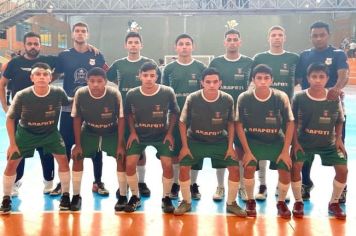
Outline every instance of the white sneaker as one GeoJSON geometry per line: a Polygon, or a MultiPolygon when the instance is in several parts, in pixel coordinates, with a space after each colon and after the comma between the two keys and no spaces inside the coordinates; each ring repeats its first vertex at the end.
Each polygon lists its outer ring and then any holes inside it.
{"type": "Polygon", "coordinates": [[[22,183],[22,181],[20,180],[16,182],[15,182],[12,189],[12,196],[14,197],[18,196],[19,192],[19,188],[21,187],[22,183]]]}
{"type": "MultiPolygon", "coordinates": [[[[290,201],[290,197],[289,190],[286,196],[285,201],[288,202],[290,201]]],[[[275,196],[278,197],[279,193],[278,186],[276,188],[275,196]]]]}
{"type": "Polygon", "coordinates": [[[52,191],[53,185],[53,179],[52,181],[48,181],[44,180],[43,183],[44,183],[44,187],[43,192],[44,194],[48,194],[52,191]]]}
{"type": "Polygon", "coordinates": [[[225,193],[224,187],[217,187],[215,194],[213,196],[213,200],[218,201],[222,200],[224,198],[225,194],[224,191],[225,193]]]}
{"type": "Polygon", "coordinates": [[[239,188],[238,193],[239,198],[245,202],[248,200],[247,193],[245,188],[239,188]]]}

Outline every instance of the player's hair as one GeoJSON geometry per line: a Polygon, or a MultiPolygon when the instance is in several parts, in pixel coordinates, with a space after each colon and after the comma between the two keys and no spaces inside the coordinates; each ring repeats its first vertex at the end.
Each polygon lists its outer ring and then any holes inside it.
{"type": "Polygon", "coordinates": [[[330,34],[329,25],[327,23],[320,21],[316,21],[318,22],[314,22],[310,27],[310,32],[312,29],[319,28],[325,28],[328,34],[330,34]]]}
{"type": "Polygon", "coordinates": [[[220,75],[219,71],[215,68],[214,67],[210,67],[205,69],[204,69],[202,73],[202,81],[204,81],[205,77],[209,75],[217,75],[220,81],[220,75]]]}
{"type": "Polygon", "coordinates": [[[85,27],[87,31],[88,32],[89,32],[89,28],[87,24],[83,22],[77,22],[77,23],[73,25],[72,30],[73,33],[76,27],[85,27]]]}
{"type": "Polygon", "coordinates": [[[240,39],[240,32],[238,30],[234,29],[229,29],[231,30],[226,31],[224,35],[224,38],[228,37],[226,36],[232,34],[237,34],[240,39]]]}
{"type": "Polygon", "coordinates": [[[127,43],[128,39],[128,38],[132,37],[136,38],[140,38],[139,39],[142,44],[142,39],[141,35],[137,32],[132,31],[128,33],[125,38],[125,43],[127,43]]]}
{"type": "Polygon", "coordinates": [[[309,65],[307,69],[307,76],[310,76],[311,73],[316,72],[324,72],[327,76],[329,75],[329,71],[327,66],[323,63],[313,63],[309,65]]]}
{"type": "Polygon", "coordinates": [[[87,75],[87,79],[88,79],[92,76],[100,76],[104,78],[105,80],[107,79],[105,70],[99,67],[93,67],[95,68],[91,68],[88,72],[87,75]]]}
{"type": "Polygon", "coordinates": [[[251,78],[254,79],[257,73],[262,73],[269,74],[272,78],[272,71],[271,67],[270,67],[265,64],[260,64],[258,65],[253,69],[251,74],[251,78]]]}
{"type": "Polygon", "coordinates": [[[271,31],[276,30],[280,30],[284,32],[285,34],[285,30],[282,26],[278,25],[273,25],[275,26],[270,27],[268,31],[268,35],[270,35],[271,31]]]}
{"type": "Polygon", "coordinates": [[[140,68],[139,72],[141,73],[142,72],[146,72],[150,70],[156,70],[157,72],[158,68],[157,65],[155,63],[149,62],[145,62],[140,68]]]}
{"type": "Polygon", "coordinates": [[[32,64],[31,70],[35,69],[33,68],[38,68],[46,70],[50,70],[51,72],[51,67],[46,63],[40,62],[36,62],[33,66],[32,64]]]}
{"type": "Polygon", "coordinates": [[[181,39],[187,38],[190,39],[192,44],[194,44],[193,38],[189,35],[184,33],[185,34],[182,34],[178,35],[175,41],[175,45],[177,45],[178,41],[181,39]]]}
{"type": "Polygon", "coordinates": [[[23,38],[23,43],[25,44],[26,43],[26,39],[29,38],[34,37],[39,38],[39,39],[41,43],[41,40],[40,35],[34,32],[29,32],[25,34],[23,38]]]}

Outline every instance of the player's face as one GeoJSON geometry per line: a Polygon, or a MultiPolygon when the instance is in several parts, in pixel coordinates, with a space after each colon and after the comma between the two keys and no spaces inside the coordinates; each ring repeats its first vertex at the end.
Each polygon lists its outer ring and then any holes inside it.
{"type": "Polygon", "coordinates": [[[87,28],[83,26],[76,26],[73,31],[72,33],[72,37],[75,43],[79,44],[83,44],[87,43],[87,42],[89,35],[87,28]]]}
{"type": "Polygon", "coordinates": [[[35,68],[31,73],[31,80],[34,84],[34,86],[39,87],[48,87],[48,86],[52,79],[51,72],[48,71],[48,70],[40,68],[35,68]]]}
{"type": "Polygon", "coordinates": [[[28,37],[25,42],[24,45],[25,52],[27,56],[31,58],[35,58],[39,55],[40,51],[40,39],[37,37],[28,37]]]}
{"type": "Polygon", "coordinates": [[[231,52],[236,52],[240,46],[241,45],[241,41],[238,35],[239,34],[227,34],[224,40],[224,45],[226,49],[226,51],[231,52]]]}
{"type": "Polygon", "coordinates": [[[104,94],[105,90],[106,80],[104,77],[96,75],[93,75],[88,78],[87,83],[90,91],[93,96],[98,97],[102,96],[104,94]]]}
{"type": "Polygon", "coordinates": [[[193,48],[193,44],[191,40],[192,39],[186,38],[183,38],[179,39],[175,47],[175,49],[179,57],[180,56],[185,57],[193,55],[192,54],[193,48]]]}
{"type": "Polygon", "coordinates": [[[324,49],[328,46],[329,34],[325,28],[313,28],[311,31],[311,41],[313,45],[316,49],[324,49]]]}
{"type": "Polygon", "coordinates": [[[205,94],[216,94],[220,87],[221,87],[222,81],[220,80],[218,75],[206,75],[204,79],[204,80],[201,81],[201,84],[203,88],[205,94]]]}
{"type": "Polygon", "coordinates": [[[282,48],[284,44],[286,39],[284,31],[279,29],[273,29],[269,34],[268,40],[271,48],[282,48]]]}
{"type": "Polygon", "coordinates": [[[137,37],[129,37],[127,40],[126,44],[125,42],[125,48],[128,52],[130,54],[136,54],[140,52],[143,47],[143,46],[139,38],[137,37]]]}
{"type": "Polygon", "coordinates": [[[153,69],[153,70],[144,71],[140,72],[140,79],[143,87],[147,89],[153,88],[156,84],[157,77],[157,73],[156,70],[153,69]]]}
{"type": "Polygon", "coordinates": [[[253,79],[253,81],[255,85],[256,88],[269,88],[273,82],[272,77],[270,74],[264,73],[257,73],[253,79]]]}
{"type": "Polygon", "coordinates": [[[310,85],[310,88],[315,89],[324,89],[328,80],[328,77],[326,73],[322,71],[312,71],[308,77],[308,81],[310,85]]]}

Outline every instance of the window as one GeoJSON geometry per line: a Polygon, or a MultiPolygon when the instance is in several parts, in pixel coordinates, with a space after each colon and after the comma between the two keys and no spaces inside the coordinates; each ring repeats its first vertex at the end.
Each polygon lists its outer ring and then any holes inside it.
{"type": "Polygon", "coordinates": [[[60,48],[64,49],[68,48],[67,41],[67,35],[68,34],[59,32],[58,35],[58,48],[60,48]]]}
{"type": "Polygon", "coordinates": [[[32,26],[28,23],[24,22],[20,22],[16,24],[16,41],[18,41],[22,42],[25,34],[32,31],[32,26]]]}
{"type": "Polygon", "coordinates": [[[46,46],[52,46],[52,39],[50,30],[46,28],[42,27],[41,26],[40,31],[41,45],[46,46]]]}
{"type": "Polygon", "coordinates": [[[7,34],[6,29],[4,30],[0,30],[0,39],[7,39],[7,34]]]}

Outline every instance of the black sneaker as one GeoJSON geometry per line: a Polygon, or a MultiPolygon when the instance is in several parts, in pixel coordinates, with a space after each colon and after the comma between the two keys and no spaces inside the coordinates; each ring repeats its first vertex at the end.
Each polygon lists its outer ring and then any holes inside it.
{"type": "Polygon", "coordinates": [[[163,198],[162,199],[162,208],[164,213],[173,213],[175,209],[170,198],[167,196],[163,198]]]}
{"type": "Polygon", "coordinates": [[[79,211],[81,208],[82,199],[80,195],[79,194],[77,195],[73,195],[70,207],[71,212],[72,211],[79,211]]]}
{"type": "Polygon", "coordinates": [[[131,197],[129,201],[125,207],[124,211],[127,212],[134,212],[137,208],[141,206],[140,198],[139,198],[135,195],[131,196],[131,197]]]}
{"type": "Polygon", "coordinates": [[[171,199],[177,199],[179,195],[180,187],[180,185],[176,183],[173,183],[172,186],[170,195],[169,195],[171,199]]]}
{"type": "Polygon", "coordinates": [[[128,201],[127,202],[127,197],[125,196],[121,196],[119,195],[117,203],[115,205],[115,211],[122,211],[124,210],[126,206],[128,201]]]}
{"type": "Polygon", "coordinates": [[[11,197],[6,195],[6,196],[3,197],[2,203],[0,209],[0,214],[10,214],[12,206],[11,203],[12,203],[11,198],[11,197]]]}
{"type": "Polygon", "coordinates": [[[57,196],[61,194],[62,193],[61,184],[62,183],[58,183],[56,187],[48,194],[51,196],[57,196]]]}
{"type": "Polygon", "coordinates": [[[116,198],[119,199],[120,197],[120,188],[118,188],[116,192],[116,198]]]}
{"type": "Polygon", "coordinates": [[[347,187],[346,185],[339,199],[339,203],[343,204],[346,203],[347,188],[347,187]]]}
{"type": "Polygon", "coordinates": [[[150,189],[147,187],[146,183],[138,183],[139,190],[140,196],[146,197],[150,197],[151,191],[150,193],[150,189]]]}
{"type": "Polygon", "coordinates": [[[199,191],[199,187],[195,182],[194,184],[190,186],[191,195],[192,199],[196,200],[200,200],[201,196],[200,192],[199,191]]]}
{"type": "Polygon", "coordinates": [[[311,191],[314,187],[313,183],[310,185],[308,185],[302,184],[302,190],[301,188],[302,198],[304,200],[310,200],[310,193],[311,191]]]}
{"type": "Polygon", "coordinates": [[[63,193],[60,201],[59,209],[62,210],[70,210],[70,204],[71,206],[70,200],[70,196],[68,192],[64,192],[66,193],[63,193]]]}

